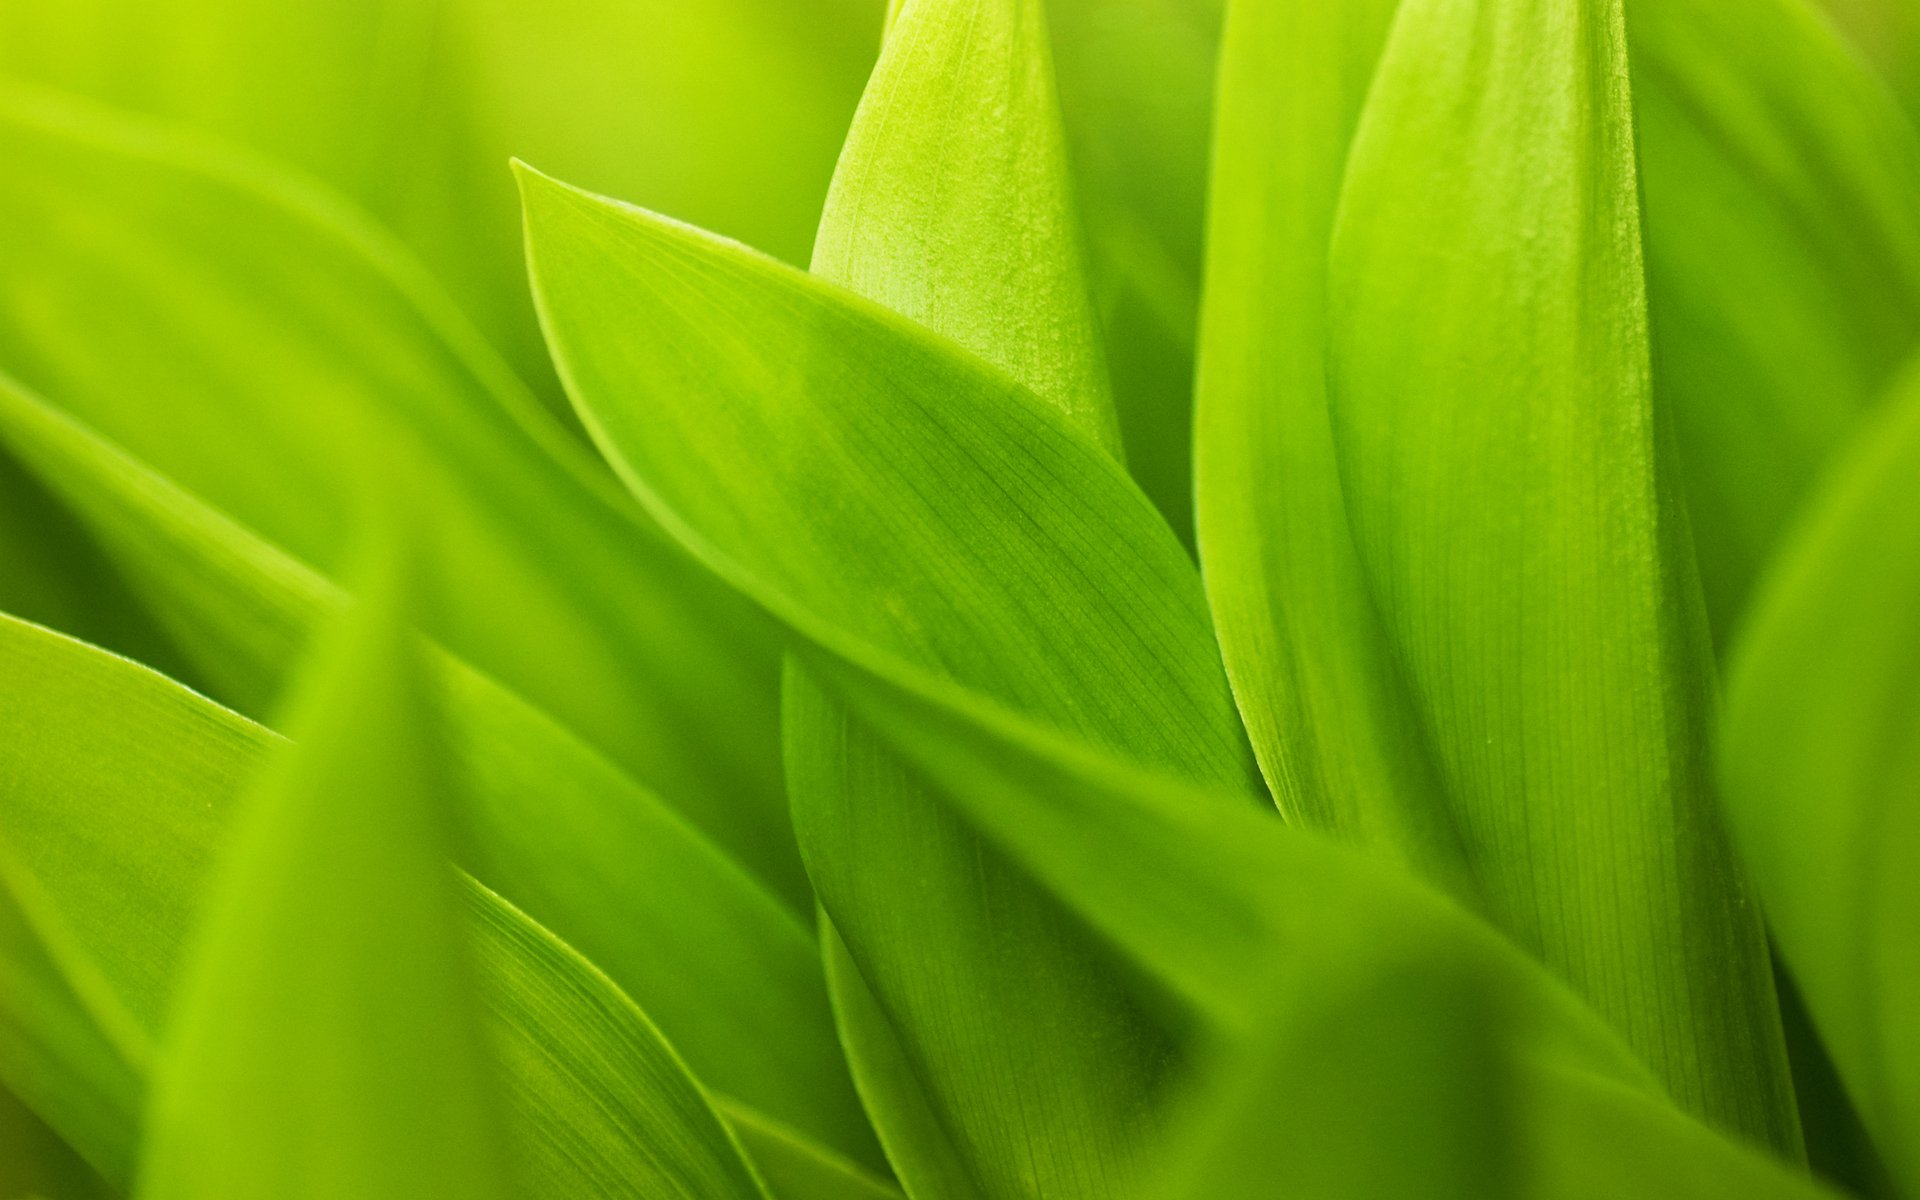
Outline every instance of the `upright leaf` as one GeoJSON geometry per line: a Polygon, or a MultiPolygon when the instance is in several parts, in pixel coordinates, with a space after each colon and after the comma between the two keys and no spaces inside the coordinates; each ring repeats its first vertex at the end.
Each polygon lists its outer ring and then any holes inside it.
{"type": "Polygon", "coordinates": [[[1196,487],[1201,561],[1226,664],[1266,778],[1286,815],[1356,841],[1392,849],[1442,876],[1457,876],[1461,851],[1452,823],[1438,807],[1436,770],[1397,660],[1390,654],[1352,542],[1328,411],[1326,261],[1351,141],[1399,0],[1355,0],[1337,5],[1285,0],[1242,0],[1231,7],[1223,52],[1197,406],[1196,487]]]}
{"type": "Polygon", "coordinates": [[[1666,418],[1653,403],[1624,21],[1618,0],[1407,0],[1394,24],[1356,138],[1331,242],[1328,335],[1333,433],[1363,573],[1432,744],[1453,821],[1492,915],[1622,1028],[1684,1106],[1721,1127],[1795,1154],[1800,1141],[1763,936],[1719,821],[1706,748],[1713,706],[1711,658],[1666,418]]]}
{"type": "Polygon", "coordinates": [[[507,1197],[516,1193],[501,1148],[495,1067],[485,1045],[452,865],[458,817],[432,708],[405,616],[410,606],[396,547],[346,625],[303,676],[288,725],[296,740],[257,787],[210,894],[158,1077],[140,1192],[151,1200],[245,1200],[252,1197],[507,1197]]]}
{"type": "Polygon", "coordinates": [[[844,147],[816,240],[811,270],[960,343],[1054,403],[1117,454],[1120,446],[1104,352],[1085,273],[1080,225],[1070,180],[1041,0],[912,0],[896,18],[844,147]]]}
{"type": "Polygon", "coordinates": [[[1733,818],[1780,947],[1852,1098],[1890,1165],[1908,1188],[1920,1187],[1920,960],[1913,935],[1920,899],[1911,865],[1920,850],[1920,700],[1913,683],[1920,666],[1920,491],[1920,377],[1908,375],[1885,416],[1868,427],[1835,469],[1772,571],[1739,647],[1730,686],[1722,765],[1733,818]]]}
{"type": "MultiPolygon", "coordinates": [[[[865,1100],[885,1133],[897,1170],[915,1194],[1079,1194],[1120,1176],[1167,1053],[1130,997],[1056,907],[967,830],[880,740],[790,659],[784,709],[790,793],[804,852],[846,963],[836,971],[838,1022],[851,1036],[865,1100]],[[1056,1148],[1011,1171],[1005,1165],[1030,1144],[1056,1148]],[[1000,997],[992,1020],[978,1020],[983,997],[1000,997]]],[[[916,0],[900,9],[846,145],[823,218],[813,271],[960,343],[1019,381],[1116,456],[1120,442],[1081,255],[1041,3],[1036,0],[916,0]]]]}

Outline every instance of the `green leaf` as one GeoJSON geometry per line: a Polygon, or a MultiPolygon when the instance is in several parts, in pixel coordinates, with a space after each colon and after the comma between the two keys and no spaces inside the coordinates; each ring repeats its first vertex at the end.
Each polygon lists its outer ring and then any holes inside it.
{"type": "MultiPolygon", "coordinates": [[[[1517,1064],[1519,1096],[1506,1106],[1521,1118],[1523,1195],[1586,1197],[1652,1194],[1712,1197],[1826,1195],[1788,1166],[1741,1147],[1682,1114],[1612,1028],[1541,966],[1460,907],[1402,873],[1241,807],[1220,804],[1175,781],[1155,778],[940,688],[917,692],[816,654],[815,664],[852,706],[942,786],[940,795],[1164,990],[1170,1004],[1214,1041],[1213,1065],[1226,1064],[1224,1105],[1232,1112],[1246,1084],[1238,1076],[1276,1027],[1275,997],[1313,1009],[1344,981],[1410,957],[1439,964],[1498,1000],[1501,1050],[1517,1064]]],[[[1262,1119],[1257,1140],[1227,1152],[1258,1157],[1273,1147],[1275,1122],[1262,1119]]],[[[1201,1110],[1200,1125],[1233,1118],[1201,1110]]]]}
{"type": "MultiPolygon", "coordinates": [[[[889,672],[942,675],[1114,750],[1246,793],[1250,775],[1191,567],[1151,507],[1104,452],[1043,400],[914,326],[736,247],[526,172],[532,274],[562,374],[609,457],[658,518],[720,573],[800,632],[889,672]]],[[[788,679],[789,767],[797,828],[816,888],[969,1176],[958,1182],[988,1195],[1097,1191],[1130,1168],[1171,1048],[1084,934],[941,811],[891,756],[875,752],[802,672],[788,679]],[[1004,1019],[980,1020],[982,1002],[996,1002],[1004,1019]]]]}
{"type": "Polygon", "coordinates": [[[1406,856],[1435,877],[1457,879],[1462,847],[1440,807],[1435,763],[1372,601],[1353,545],[1328,411],[1326,261],[1350,143],[1399,0],[1353,0],[1343,4],[1241,3],[1232,8],[1224,42],[1197,407],[1197,505],[1202,563],[1224,657],[1261,766],[1284,813],[1308,825],[1406,856]]]}
{"type": "MultiPolygon", "coordinates": [[[[790,661],[783,705],[791,803],[810,871],[834,920],[828,959],[843,1039],[857,1048],[865,1103],[883,1130],[897,1169],[915,1194],[1004,1195],[1099,1191],[1099,1179],[1130,1175],[1129,1156],[1171,1050],[1079,931],[955,820],[878,739],[790,661]],[[982,995],[1021,997],[980,1021],[982,995]],[[1025,1146],[1057,1148],[1036,1157],[1025,1146]]],[[[841,159],[817,241],[813,271],[952,339],[1028,388],[1113,456],[1120,443],[1082,263],[1040,3],[1017,0],[972,4],[917,0],[900,10],[841,159]]]]}
{"type": "Polygon", "coordinates": [[[1647,2],[1628,5],[1635,111],[1644,166],[1646,254],[1657,393],[1675,421],[1709,614],[1723,647],[1749,598],[1756,577],[1816,473],[1875,402],[1920,336],[1920,212],[1910,200],[1920,189],[1920,137],[1879,85],[1802,0],[1647,2]]]}
{"type": "Polygon", "coordinates": [[[1159,1192],[1170,1199],[1249,1200],[1273,1195],[1277,1181],[1300,1200],[1362,1200],[1390,1196],[1419,1196],[1442,1200],[1494,1200],[1517,1196],[1510,1071],[1499,1055],[1496,1004],[1480,981],[1443,960],[1339,963],[1294,988],[1303,993],[1275,1003],[1273,1019],[1255,1046],[1236,1050],[1178,1147],[1171,1180],[1159,1192]]]}
{"type": "Polygon", "coordinates": [[[1114,454],[1120,449],[1105,358],[1088,285],[1041,0],[912,0],[893,18],[883,52],[845,143],[815,243],[811,271],[950,338],[1056,405],[1114,454]]]}
{"type": "MultiPolygon", "coordinates": [[[[340,569],[355,501],[367,477],[383,472],[406,481],[406,504],[446,529],[442,587],[422,624],[441,643],[551,712],[674,804],[805,913],[812,905],[787,826],[778,772],[775,652],[754,614],[665,541],[605,473],[557,430],[399,250],[336,201],[214,144],[46,99],[14,95],[0,101],[0,150],[17,166],[0,189],[0,252],[11,265],[0,294],[0,367],[237,522],[323,575],[340,569]]],[[[192,663],[222,699],[259,718],[294,656],[281,652],[242,669],[199,652],[192,663]]]]}
{"type": "Polygon", "coordinates": [[[296,741],[270,764],[221,854],[159,1063],[141,1171],[141,1195],[150,1199],[238,1200],[248,1197],[505,1197],[515,1194],[499,1135],[499,1082],[483,1037],[451,859],[460,836],[434,709],[406,622],[413,604],[398,542],[385,549],[362,598],[300,676],[286,726],[296,741]]]}
{"type": "MultiPolygon", "coordinates": [[[[133,1128],[146,1064],[165,1021],[215,856],[228,834],[239,796],[281,743],[276,736],[140,667],[31,626],[0,617],[0,674],[7,691],[4,781],[0,798],[7,882],[45,950],[95,1022],[123,1045],[136,1069],[123,1094],[109,1096],[118,1119],[89,1128],[95,1135],[133,1128]]],[[[578,954],[484,887],[466,887],[479,985],[509,1108],[509,1131],[529,1194],[555,1197],[758,1196],[729,1136],[673,1050],[626,996],[578,954]]],[[[71,1057],[75,1042],[59,1030],[29,1029],[52,1073],[66,1068],[83,1081],[89,1062],[71,1057]]],[[[79,1129],[65,1131],[96,1165],[131,1159],[127,1145],[79,1143],[79,1129]]],[[[10,1021],[22,1018],[9,993],[0,1002],[10,1021]]]]}
{"type": "Polygon", "coordinates": [[[1551,6],[1408,0],[1395,21],[1355,138],[1329,257],[1329,380],[1335,446],[1364,576],[1433,747],[1447,807],[1490,914],[1617,1024],[1687,1110],[1724,1129],[1795,1155],[1801,1143],[1764,939],[1719,820],[1707,749],[1713,714],[1712,661],[1666,418],[1653,403],[1624,24],[1618,2],[1551,6]]]}
{"type": "Polygon", "coordinates": [[[1840,1074],[1890,1167],[1908,1188],[1920,1187],[1920,965],[1911,933],[1920,905],[1911,865],[1920,845],[1913,798],[1920,787],[1920,706],[1913,684],[1920,653],[1914,617],[1920,610],[1920,497],[1913,485],[1920,462],[1920,377],[1908,375],[1884,416],[1865,429],[1810,505],[1771,572],[1738,648],[1731,677],[1722,757],[1730,810],[1778,943],[1840,1074]]]}
{"type": "Polygon", "coordinates": [[[0,1196],[24,1197],[28,1200],[42,1194],[54,1200],[107,1200],[112,1194],[102,1180],[61,1139],[15,1096],[0,1088],[0,1196]]]}
{"type": "MultiPolygon", "coordinates": [[[[706,1082],[867,1163],[879,1158],[840,1059],[810,930],[668,807],[536,710],[456,659],[439,658],[454,753],[475,805],[470,865],[480,876],[591,957],[660,1022],[706,1082]]],[[[0,378],[0,433],[28,455],[110,545],[184,641],[199,644],[210,663],[273,663],[295,653],[304,633],[341,603],[332,587],[0,378]]]]}
{"type": "Polygon", "coordinates": [[[720,1109],[777,1200],[902,1200],[902,1193],[891,1182],[747,1108],[722,1102],[720,1109]]]}

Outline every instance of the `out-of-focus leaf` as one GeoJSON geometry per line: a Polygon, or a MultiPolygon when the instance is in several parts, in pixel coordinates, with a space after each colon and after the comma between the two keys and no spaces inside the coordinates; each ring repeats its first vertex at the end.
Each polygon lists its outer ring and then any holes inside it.
{"type": "MultiPolygon", "coordinates": [[[[81,1138],[134,1127],[144,1069],[165,1022],[215,856],[227,837],[239,796],[282,741],[274,735],[138,666],[29,625],[0,618],[6,772],[0,798],[6,880],[38,938],[95,1021],[114,1031],[140,1069],[114,1101],[118,1121],[64,1133],[98,1166],[131,1159],[131,1147],[81,1138]]],[[[577,954],[493,893],[474,884],[466,888],[479,986],[504,1087],[512,1142],[529,1195],[561,1197],[758,1197],[750,1175],[684,1065],[629,999],[577,954]]],[[[50,1069],[62,1069],[69,1044],[57,1030],[26,1029],[50,1069]]],[[[17,1019],[10,995],[0,995],[0,1010],[17,1019]]]]}
{"type": "Polygon", "coordinates": [[[1920,6],[1909,0],[1820,0],[1820,6],[1889,84],[1911,112],[1920,113],[1920,6]]]}
{"type": "Polygon", "coordinates": [[[1851,1096],[1896,1175],[1910,1188],[1920,1187],[1920,966],[1913,930],[1920,919],[1920,888],[1911,866],[1920,848],[1920,696],[1914,686],[1920,660],[1920,376],[1908,375],[1885,417],[1869,425],[1823,486],[1770,575],[1735,656],[1722,755],[1730,808],[1777,941],[1851,1096]]]}
{"type": "Polygon", "coordinates": [[[138,1068],[144,1066],[142,1047],[130,1048],[139,1055],[138,1066],[129,1064],[130,1047],[105,1033],[41,945],[40,939],[13,898],[11,873],[6,868],[4,842],[0,842],[0,1081],[0,1096],[16,1098],[65,1142],[81,1149],[104,1176],[123,1181],[132,1175],[138,1115],[123,1100],[138,1087],[138,1068]]]}
{"type": "Polygon", "coordinates": [[[1645,188],[1646,269],[1651,303],[1656,393],[1675,421],[1709,614],[1722,645],[1745,607],[1756,576],[1803,493],[1920,339],[1920,154],[1920,138],[1893,102],[1802,0],[1631,0],[1628,7],[1633,89],[1645,188]]]}
{"type": "MultiPolygon", "coordinates": [[[[879,1160],[839,1053],[811,935],[795,916],[668,807],[547,718],[456,659],[442,657],[452,750],[474,804],[471,868],[610,972],[663,1028],[706,1083],[866,1163],[879,1160]]],[[[0,381],[0,434],[43,473],[102,538],[183,641],[201,647],[203,660],[257,668],[296,654],[305,632],[339,604],[334,588],[23,392],[0,381]]]]}
{"type": "MultiPolygon", "coordinates": [[[[1315,998],[1320,981],[1343,978],[1406,949],[1479,980],[1498,1000],[1505,1023],[1500,1044],[1519,1066],[1523,1195],[1591,1197],[1668,1193],[1659,1181],[1670,1178],[1688,1188],[1676,1196],[1804,1198],[1823,1194],[1789,1166],[1742,1148],[1680,1112],[1614,1030],[1545,969],[1450,901],[1403,874],[1239,806],[1214,804],[1180,783],[1152,777],[943,688],[906,688],[818,652],[808,656],[857,711],[942,785],[941,795],[1122,952],[1214,1041],[1220,1060],[1242,1064],[1274,1021],[1273,995],[1315,998]]],[[[1257,1155],[1275,1136],[1270,1122],[1247,1152],[1257,1155]]]]}
{"type": "MultiPolygon", "coordinates": [[[[441,596],[422,622],[443,644],[543,706],[660,793],[805,912],[811,905],[786,822],[778,771],[775,654],[753,613],[664,540],[602,470],[557,431],[399,251],[337,204],[215,146],[40,98],[0,101],[0,148],[15,165],[0,188],[0,254],[9,265],[0,294],[0,366],[218,509],[323,574],[339,570],[355,499],[372,462],[404,479],[406,501],[446,530],[441,596]]],[[[197,654],[192,663],[221,698],[258,717],[291,659],[265,659],[246,672],[197,654]]]]}
{"type": "Polygon", "coordinates": [[[1563,6],[1408,0],[1395,20],[1356,135],[1330,247],[1328,329],[1331,425],[1359,557],[1393,657],[1404,665],[1419,725],[1429,732],[1447,806],[1490,915],[1620,1027],[1689,1113],[1767,1146],[1798,1155],[1800,1140],[1765,941],[1719,818],[1707,749],[1713,714],[1713,665],[1667,419],[1653,404],[1623,12],[1617,1],[1563,6]]]}
{"type": "Polygon", "coordinates": [[[1062,105],[1091,247],[1090,261],[1106,333],[1117,408],[1131,472],[1185,544],[1193,541],[1191,386],[1208,142],[1221,9],[1220,0],[1049,0],[1062,105]]]}
{"type": "Polygon", "coordinates": [[[48,1200],[106,1200],[113,1195],[103,1181],[27,1107],[7,1090],[0,1089],[0,1196],[25,1198],[44,1197],[48,1200]]]}
{"type": "Polygon", "coordinates": [[[361,0],[291,5],[269,0],[73,0],[56,5],[0,0],[0,70],[148,113],[186,121],[314,172],[367,208],[413,246],[524,372],[548,370],[527,299],[517,233],[517,201],[505,163],[510,154],[537,156],[596,184],[690,215],[803,262],[832,164],[880,29],[879,0],[825,0],[799,7],[783,0],[551,0],[361,0]]]}
{"type": "Polygon", "coordinates": [[[1224,658],[1265,775],[1286,815],[1348,839],[1400,852],[1433,874],[1457,879],[1461,846],[1441,807],[1434,764],[1354,551],[1330,425],[1327,391],[1326,261],[1349,145],[1399,0],[1355,0],[1339,4],[1254,0],[1233,5],[1224,44],[1197,410],[1196,481],[1201,559],[1224,658]]]}
{"type": "Polygon", "coordinates": [[[1107,368],[1088,285],[1041,0],[911,0],[897,15],[843,150],[816,239],[812,271],[950,338],[1054,403],[1113,452],[1120,450],[1107,368]]]}
{"type": "MultiPolygon", "coordinates": [[[[717,571],[790,624],[889,670],[937,673],[1117,752],[1247,796],[1250,772],[1191,566],[1148,502],[1097,444],[1032,392],[898,318],[726,243],[527,173],[525,187],[535,289],[561,371],[589,427],[644,503],[717,571]]],[[[891,756],[848,752],[850,726],[803,674],[788,676],[788,728],[813,726],[805,739],[788,738],[796,825],[816,888],[978,1191],[988,1196],[1097,1192],[1128,1172],[1173,1050],[1081,930],[932,803],[891,756]],[[879,855],[896,858],[920,891],[912,910],[872,867],[879,855]],[[966,970],[944,970],[924,952],[929,941],[966,970]],[[917,802],[821,804],[839,794],[917,802]],[[1004,1002],[1006,1019],[983,1020],[981,1005],[1004,1002]]]]}
{"type": "Polygon", "coordinates": [[[1258,1200],[1279,1192],[1304,1200],[1365,1200],[1393,1196],[1456,1200],[1497,1200],[1517,1196],[1517,1149],[1511,1138],[1513,1089],[1500,1052],[1498,1007],[1479,980],[1444,962],[1390,961],[1373,959],[1294,981],[1296,994],[1274,1004],[1274,1016],[1254,1046],[1238,1049],[1175,1154],[1176,1164],[1159,1195],[1197,1200],[1258,1200]]]}
{"type": "Polygon", "coordinates": [[[484,1040],[453,864],[459,818],[431,698],[407,621],[413,602],[398,540],[386,545],[361,597],[297,679],[286,726],[295,740],[268,765],[222,850],[158,1063],[142,1159],[140,1194],[149,1200],[456,1196],[487,1200],[516,1194],[500,1135],[500,1082],[484,1040]]]}

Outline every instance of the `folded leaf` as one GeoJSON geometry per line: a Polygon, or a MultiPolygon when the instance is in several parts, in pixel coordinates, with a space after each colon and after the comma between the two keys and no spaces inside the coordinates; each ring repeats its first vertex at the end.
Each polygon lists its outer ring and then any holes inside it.
{"type": "Polygon", "coordinates": [[[0,1195],[30,1199],[42,1195],[58,1200],[104,1200],[111,1195],[105,1184],[15,1097],[0,1088],[0,1195]]]}
{"type": "Polygon", "coordinates": [[[902,1200],[902,1192],[890,1182],[746,1108],[721,1103],[721,1111],[760,1173],[775,1200],[902,1200]]]}
{"type": "MultiPolygon", "coordinates": [[[[136,1068],[109,1097],[119,1118],[66,1132],[97,1167],[131,1160],[131,1146],[79,1143],[78,1133],[134,1128],[152,1044],[163,1029],[210,872],[246,785],[282,743],[274,735],[142,668],[31,626],[0,617],[0,677],[8,691],[1,748],[6,766],[0,808],[6,881],[44,949],[93,1021],[127,1046],[136,1068]]],[[[568,947],[488,890],[465,888],[480,991],[507,1098],[507,1119],[528,1195],[562,1197],[758,1197],[733,1144],[681,1062],[630,1000],[568,947]]],[[[90,1060],[71,1060],[72,1037],[28,1028],[50,1072],[88,1078],[90,1060]]],[[[19,1020],[10,994],[0,996],[0,1012],[19,1020]]]]}
{"type": "Polygon", "coordinates": [[[1920,966],[1912,933],[1920,905],[1911,865],[1920,847],[1914,800],[1920,785],[1920,703],[1913,684],[1920,651],[1914,616],[1920,609],[1920,495],[1913,486],[1920,459],[1920,377],[1908,375],[1885,416],[1868,427],[1834,470],[1771,572],[1739,647],[1730,681],[1722,766],[1732,816],[1779,946],[1851,1096],[1895,1174],[1910,1188],[1920,1187],[1920,966]]]}
{"type": "Polygon", "coordinates": [[[397,543],[385,550],[362,599],[299,676],[287,726],[296,740],[267,767],[221,855],[160,1059],[141,1170],[141,1195],[150,1199],[241,1200],[250,1197],[508,1197],[516,1192],[499,1135],[500,1084],[483,1033],[451,860],[460,834],[433,705],[406,621],[413,603],[397,543]]]}
{"type": "MultiPolygon", "coordinates": [[[[469,866],[601,964],[661,1023],[707,1083],[768,1112],[864,1162],[879,1160],[838,1052],[811,934],[792,914],[671,810],[537,711],[457,660],[441,657],[453,752],[476,806],[469,866]]],[[[184,643],[201,646],[207,661],[235,664],[273,663],[296,653],[306,631],[341,603],[331,586],[184,495],[72,423],[0,380],[0,434],[33,460],[107,543],[184,643]]],[[[39,668],[49,678],[59,669],[57,657],[39,668]]]]}
{"type": "MultiPolygon", "coordinates": [[[[0,297],[0,367],[246,527],[325,575],[340,569],[356,501],[370,476],[405,481],[405,503],[445,527],[444,586],[422,623],[439,641],[553,713],[668,799],[805,912],[811,905],[787,829],[778,775],[774,653],[749,611],[661,538],[612,482],[536,410],[528,397],[401,253],[337,202],[216,145],[49,100],[12,96],[0,102],[0,148],[16,166],[0,189],[0,251],[10,266],[0,297]]],[[[198,655],[193,664],[226,700],[258,718],[292,660],[279,657],[248,677],[198,655]]]]}
{"type": "Polygon", "coordinates": [[[1796,1155],[1800,1141],[1764,939],[1718,817],[1706,747],[1712,715],[1712,663],[1669,433],[1652,394],[1624,22],[1617,1],[1556,5],[1407,0],[1394,23],[1353,146],[1329,254],[1329,377],[1335,447],[1364,575],[1434,751],[1448,809],[1491,915],[1619,1026],[1685,1108],[1719,1127],[1796,1155]]]}

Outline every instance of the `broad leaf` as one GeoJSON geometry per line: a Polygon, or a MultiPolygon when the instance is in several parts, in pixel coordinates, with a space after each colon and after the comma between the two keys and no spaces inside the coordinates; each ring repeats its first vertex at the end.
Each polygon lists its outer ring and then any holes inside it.
{"type": "Polygon", "coordinates": [[[1731,810],[1779,945],[1843,1079],[1890,1165],[1909,1188],[1920,1187],[1920,962],[1913,935],[1920,905],[1912,864],[1920,846],[1920,698],[1913,683],[1920,654],[1916,617],[1920,610],[1920,378],[1909,375],[1885,417],[1869,426],[1829,478],[1770,574],[1751,624],[1742,636],[1731,681],[1722,761],[1731,810]]]}
{"type": "MultiPolygon", "coordinates": [[[[47,100],[15,97],[0,102],[0,148],[16,166],[0,189],[0,253],[10,265],[0,293],[0,367],[226,514],[324,575],[339,570],[355,505],[370,474],[405,481],[406,503],[445,527],[444,588],[422,623],[439,641],[559,717],[673,803],[805,912],[810,902],[787,831],[778,778],[775,657],[749,611],[666,542],[610,480],[536,410],[530,399],[395,247],[335,201],[212,144],[47,100]]],[[[266,660],[248,675],[198,654],[192,664],[222,698],[258,718],[291,660],[266,660]]]]}
{"type": "MultiPolygon", "coordinates": [[[[205,889],[246,787],[283,743],[278,737],[140,667],[28,625],[0,618],[0,678],[6,688],[5,787],[0,790],[5,878],[45,953],[93,1020],[123,1044],[135,1069],[100,1099],[112,1107],[98,1122],[61,1131],[99,1167],[131,1161],[131,1148],[110,1138],[134,1127],[147,1065],[166,1022],[205,889]]],[[[465,890],[480,990],[507,1098],[507,1118],[527,1191],[541,1197],[758,1197],[737,1150],[678,1058],[631,1001],[576,953],[491,892],[471,883],[465,890]]],[[[91,1058],[75,1061],[70,1011],[61,1011],[62,1024],[20,1028],[51,1082],[92,1080],[91,1058]]],[[[8,970],[31,969],[33,962],[15,956],[8,970]]],[[[0,996],[10,1022],[24,1015],[0,996]]],[[[10,1078],[18,1059],[0,1061],[10,1078]]]]}
{"type": "Polygon", "coordinates": [[[1706,746],[1713,715],[1713,665],[1667,421],[1653,400],[1624,21],[1619,3],[1556,5],[1407,0],[1394,23],[1356,134],[1329,254],[1329,388],[1334,441],[1364,577],[1433,748],[1447,808],[1490,915],[1615,1022],[1687,1109],[1719,1127],[1796,1155],[1800,1142],[1765,942],[1719,819],[1706,746]]]}
{"type": "Polygon", "coordinates": [[[363,596],[299,675],[286,726],[296,740],[267,766],[221,854],[159,1062],[141,1170],[141,1195],[149,1200],[438,1196],[501,1200],[517,1192],[499,1134],[500,1082],[484,1038],[452,861],[459,819],[431,699],[406,620],[413,603],[396,541],[384,549],[363,596]]]}
{"type": "MultiPolygon", "coordinates": [[[[889,671],[943,676],[1103,746],[1245,794],[1249,773],[1191,566],[1148,503],[1100,447],[1040,398],[942,341],[816,281],[717,240],[528,173],[525,182],[534,283],[562,375],[610,459],[653,512],[716,570],[797,630],[889,671]]],[[[804,674],[788,676],[789,748],[797,827],[816,887],[977,1189],[987,1195],[1098,1191],[1129,1170],[1171,1047],[1080,930],[932,802],[892,757],[848,749],[854,731],[804,674]],[[911,911],[871,864],[883,853],[922,891],[911,911]],[[983,994],[1020,1006],[1012,1023],[974,1019],[983,994]],[[965,969],[948,971],[926,953],[928,928],[965,969]],[[900,803],[825,803],[836,797],[887,797],[900,803]]]]}

